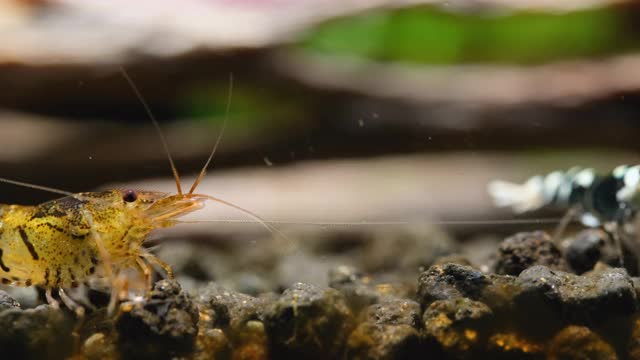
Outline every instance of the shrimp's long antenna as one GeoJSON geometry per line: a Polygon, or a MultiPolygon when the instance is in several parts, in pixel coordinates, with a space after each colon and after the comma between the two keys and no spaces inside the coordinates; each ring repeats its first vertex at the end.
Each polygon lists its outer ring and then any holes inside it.
{"type": "Polygon", "coordinates": [[[225,114],[222,127],[212,150],[199,175],[189,190],[188,194],[193,194],[203,177],[204,177],[222,138],[225,131],[226,125],[228,120],[232,97],[233,91],[233,73],[230,73],[229,82],[229,88],[227,101],[226,106],[225,114]]]}
{"type": "Polygon", "coordinates": [[[2,182],[18,186],[30,188],[43,191],[69,196],[75,196],[76,194],[66,191],[54,188],[38,185],[28,183],[4,178],[0,178],[0,182],[2,182]]]}
{"type": "Polygon", "coordinates": [[[170,152],[168,144],[158,122],[154,116],[149,106],[145,100],[137,87],[131,78],[128,74],[124,67],[120,66],[120,70],[123,76],[128,83],[131,88],[138,99],[142,104],[146,112],[158,134],[163,146],[165,152],[168,158],[172,172],[173,173],[177,188],[177,193],[182,195],[182,189],[179,174],[176,167],[170,152]]]}
{"type": "MultiPolygon", "coordinates": [[[[532,218],[528,219],[507,219],[485,220],[454,220],[432,221],[420,222],[430,225],[515,225],[538,224],[556,224],[561,222],[562,218],[532,218]]],[[[403,225],[408,225],[415,222],[409,221],[367,221],[345,222],[305,221],[293,221],[263,220],[269,224],[290,225],[321,226],[343,226],[347,227],[356,226],[380,226],[403,225]]],[[[177,223],[187,224],[198,223],[252,223],[256,222],[255,220],[239,219],[213,219],[211,220],[194,220],[190,221],[178,220],[177,223]]]]}
{"type": "Polygon", "coordinates": [[[290,240],[279,230],[275,227],[271,225],[265,220],[253,212],[225,200],[208,195],[204,194],[196,194],[193,196],[201,196],[211,200],[230,207],[240,211],[246,214],[252,218],[263,226],[273,234],[277,234],[278,235],[289,243],[292,244],[291,240],[290,240]]]}

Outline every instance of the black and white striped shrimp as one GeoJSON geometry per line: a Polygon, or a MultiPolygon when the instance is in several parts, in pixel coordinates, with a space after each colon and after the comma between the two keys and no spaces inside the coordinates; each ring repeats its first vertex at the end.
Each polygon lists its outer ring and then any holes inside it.
{"type": "Polygon", "coordinates": [[[537,175],[520,184],[502,181],[492,181],[488,186],[488,191],[495,204],[500,207],[510,207],[517,213],[523,213],[540,209],[551,208],[567,211],[567,216],[558,228],[555,236],[556,240],[568,222],[577,217],[587,227],[603,227],[613,234],[622,255],[621,242],[640,259],[640,244],[632,238],[637,231],[634,227],[636,218],[636,214],[640,209],[640,165],[620,165],[607,174],[598,174],[594,169],[574,167],[566,171],[557,171],[544,175],[537,175]]]}
{"type": "Polygon", "coordinates": [[[494,181],[489,184],[488,190],[496,205],[500,207],[511,207],[517,214],[544,208],[571,209],[577,213],[585,226],[596,227],[609,222],[617,221],[640,208],[640,166],[633,166],[621,165],[608,174],[598,174],[594,169],[574,167],[566,171],[557,171],[544,175],[539,175],[532,177],[522,184],[518,184],[502,181],[494,181]]]}

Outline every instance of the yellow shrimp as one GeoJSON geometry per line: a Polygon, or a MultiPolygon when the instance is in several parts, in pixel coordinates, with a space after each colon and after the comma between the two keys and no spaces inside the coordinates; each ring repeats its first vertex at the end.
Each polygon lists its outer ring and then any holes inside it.
{"type": "Polygon", "coordinates": [[[172,225],[172,219],[201,208],[206,197],[197,195],[172,195],[158,192],[125,190],[108,190],[110,191],[81,193],[72,195],[35,206],[5,205],[0,207],[0,278],[2,283],[27,286],[35,285],[47,288],[65,288],[76,287],[94,274],[106,259],[114,269],[137,267],[144,271],[148,270],[147,262],[163,265],[167,269],[160,260],[144,250],[142,244],[151,230],[172,225]],[[106,257],[101,252],[101,243],[104,247],[106,257]]]}
{"type": "Polygon", "coordinates": [[[279,232],[255,214],[238,206],[212,196],[194,193],[198,184],[205,174],[222,136],[223,130],[219,135],[211,153],[198,177],[188,193],[183,193],[179,176],[162,133],[147,104],[126,72],[121,71],[143,105],[159,134],[176,181],[177,194],[148,191],[122,190],[121,189],[73,194],[61,190],[0,178],[4,182],[63,194],[68,196],[35,206],[0,205],[0,282],[16,286],[40,286],[44,288],[49,302],[58,305],[52,296],[52,290],[57,289],[60,297],[68,307],[79,308],[65,293],[63,289],[76,287],[95,277],[107,277],[115,284],[115,275],[126,269],[135,269],[145,276],[149,288],[153,264],[162,267],[171,279],[172,273],[170,266],[143,248],[143,243],[152,230],[175,225],[179,217],[203,207],[206,200],[212,200],[235,208],[249,215],[272,231],[279,232]]]}

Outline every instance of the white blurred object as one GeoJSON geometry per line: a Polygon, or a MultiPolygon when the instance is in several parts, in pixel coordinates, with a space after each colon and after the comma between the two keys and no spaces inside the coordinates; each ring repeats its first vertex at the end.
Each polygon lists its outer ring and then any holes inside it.
{"type": "Polygon", "coordinates": [[[517,213],[522,213],[537,209],[545,204],[545,200],[543,195],[544,183],[544,177],[536,175],[523,184],[519,184],[503,181],[491,181],[488,186],[488,191],[493,200],[495,205],[499,207],[511,207],[517,213]]]}

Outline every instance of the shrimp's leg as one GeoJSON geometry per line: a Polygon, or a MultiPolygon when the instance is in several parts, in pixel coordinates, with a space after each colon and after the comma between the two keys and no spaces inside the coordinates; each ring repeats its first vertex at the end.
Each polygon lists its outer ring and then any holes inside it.
{"type": "Polygon", "coordinates": [[[102,263],[108,278],[109,278],[110,282],[115,283],[115,278],[112,267],[111,262],[110,256],[102,240],[100,235],[96,232],[92,230],[92,234],[100,255],[102,263]]]}
{"type": "Polygon", "coordinates": [[[154,255],[150,253],[144,253],[140,255],[146,259],[146,260],[159,266],[165,271],[168,279],[173,279],[174,277],[173,272],[170,265],[157,257],[154,255]]]}
{"type": "Polygon", "coordinates": [[[622,234],[620,226],[614,222],[610,222],[604,226],[605,230],[610,234],[613,239],[615,247],[619,257],[619,264],[621,268],[624,268],[624,252],[622,242],[622,234]]]}
{"type": "Polygon", "coordinates": [[[638,244],[633,230],[629,231],[626,225],[630,223],[634,219],[636,215],[634,211],[622,203],[620,209],[616,217],[616,221],[609,224],[607,224],[620,256],[620,266],[625,267],[624,259],[626,250],[628,254],[635,258],[636,262],[635,263],[627,264],[627,271],[633,275],[637,273],[640,268],[640,247],[638,244]]]}
{"type": "Polygon", "coordinates": [[[93,305],[88,297],[87,292],[88,291],[87,286],[85,283],[81,283],[79,287],[78,286],[78,291],[75,292],[72,299],[83,308],[87,309],[87,308],[93,311],[97,310],[96,306],[93,305]]]}
{"type": "Polygon", "coordinates": [[[93,225],[93,217],[85,208],[82,212],[89,225],[91,234],[99,253],[106,274],[112,286],[110,302],[107,308],[108,314],[113,314],[120,296],[119,295],[126,291],[126,284],[119,281],[114,274],[110,255],[105,246],[99,233],[95,229],[93,225]]]}
{"type": "Polygon", "coordinates": [[[149,265],[149,264],[144,261],[142,257],[139,257],[135,259],[138,266],[141,270],[142,271],[145,278],[146,286],[146,292],[148,293],[152,288],[153,282],[152,273],[152,269],[149,265]]]}
{"type": "Polygon", "coordinates": [[[573,221],[578,213],[577,208],[573,207],[568,210],[566,214],[562,217],[560,222],[554,231],[552,239],[553,242],[558,245],[564,232],[569,224],[573,221]]]}
{"type": "Polygon", "coordinates": [[[53,298],[52,293],[52,288],[47,288],[45,291],[45,295],[47,302],[51,307],[55,309],[59,309],[59,302],[55,299],[53,298]]]}
{"type": "Polygon", "coordinates": [[[72,335],[74,339],[74,347],[78,352],[81,345],[80,341],[81,337],[80,330],[84,324],[85,316],[85,309],[70,297],[64,290],[63,288],[58,289],[58,294],[65,306],[75,312],[76,316],[76,323],[72,332],[72,335]]]}
{"type": "Polygon", "coordinates": [[[90,232],[98,250],[103,265],[107,276],[112,283],[115,283],[115,279],[112,266],[110,255],[105,246],[99,233],[95,229],[93,225],[93,218],[89,212],[85,208],[82,212],[90,227],[90,232]]]}
{"type": "Polygon", "coordinates": [[[59,290],[58,288],[58,294],[60,298],[65,305],[67,307],[71,310],[74,311],[79,319],[84,317],[85,315],[85,311],[84,307],[79,304],[74,300],[66,293],[64,289],[60,288],[59,290]]]}

